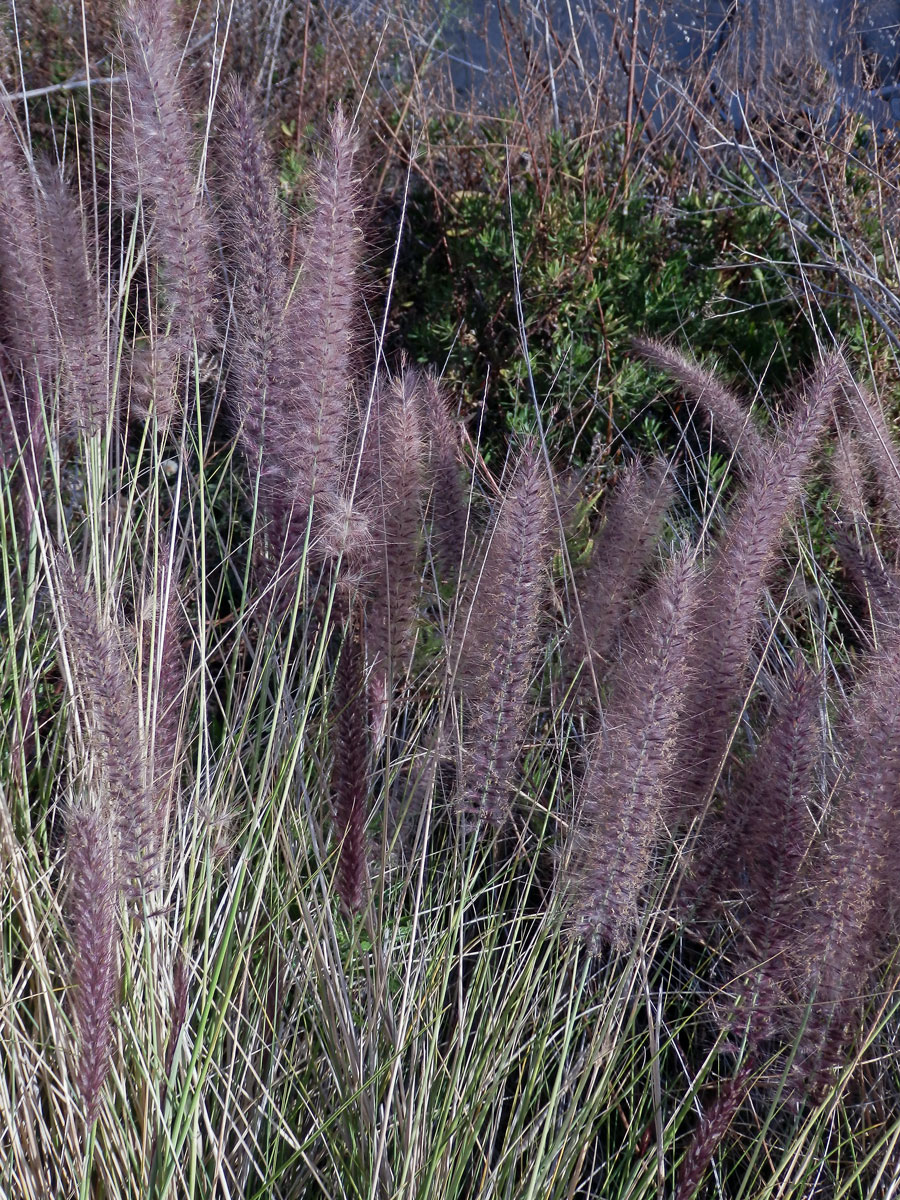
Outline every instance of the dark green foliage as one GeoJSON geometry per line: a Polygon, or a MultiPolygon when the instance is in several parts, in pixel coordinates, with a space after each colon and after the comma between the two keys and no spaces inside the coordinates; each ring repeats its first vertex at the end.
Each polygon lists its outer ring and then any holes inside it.
{"type": "MultiPolygon", "coordinates": [[[[772,208],[750,198],[741,206],[723,191],[689,192],[671,198],[653,194],[638,176],[621,192],[614,167],[586,161],[576,141],[558,137],[546,198],[530,173],[515,174],[511,190],[484,154],[482,187],[450,195],[445,206],[424,190],[413,196],[393,311],[397,340],[422,362],[447,362],[446,379],[464,392],[466,412],[475,411],[487,387],[483,432],[495,452],[508,430],[529,427],[533,419],[525,365],[516,324],[512,240],[514,230],[521,271],[521,295],[536,390],[550,414],[554,445],[584,462],[595,439],[647,449],[673,449],[678,435],[652,398],[659,376],[631,357],[630,340],[637,331],[649,336],[670,337],[752,389],[764,378],[767,391],[781,392],[815,362],[817,336],[797,308],[803,284],[792,263],[791,229],[772,208]]],[[[859,312],[826,267],[812,259],[806,277],[816,289],[821,319],[838,339],[857,335],[859,312]]],[[[670,384],[661,385],[676,404],[682,394],[670,384]]]]}

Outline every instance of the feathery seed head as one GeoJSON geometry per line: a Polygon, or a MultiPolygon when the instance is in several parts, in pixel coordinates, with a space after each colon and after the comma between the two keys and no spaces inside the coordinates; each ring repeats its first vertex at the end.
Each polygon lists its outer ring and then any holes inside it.
{"type": "Polygon", "coordinates": [[[525,444],[496,519],[468,619],[463,650],[470,665],[465,693],[470,709],[463,749],[466,770],[458,806],[466,816],[493,824],[503,824],[509,813],[509,798],[527,716],[527,690],[539,646],[538,637],[543,586],[550,553],[549,489],[541,455],[533,443],[525,444]]]}
{"type": "Polygon", "coordinates": [[[118,932],[114,856],[109,827],[98,813],[80,807],[72,809],[68,819],[66,868],[69,884],[69,925],[73,946],[73,1007],[80,1038],[77,1084],[84,1104],[86,1124],[90,1126],[97,1116],[102,1088],[109,1072],[113,1035],[112,1022],[118,984],[117,950],[118,932]]]}

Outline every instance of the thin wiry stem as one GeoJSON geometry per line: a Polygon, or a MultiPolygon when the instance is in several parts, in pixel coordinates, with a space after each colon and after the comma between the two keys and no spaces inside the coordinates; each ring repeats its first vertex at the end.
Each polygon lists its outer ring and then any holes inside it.
{"type": "Polygon", "coordinates": [[[365,898],[366,882],[366,825],[369,789],[366,699],[362,651],[355,622],[347,626],[335,677],[333,697],[333,729],[334,761],[332,773],[333,809],[338,850],[337,885],[340,897],[350,911],[359,911],[365,898]]]}

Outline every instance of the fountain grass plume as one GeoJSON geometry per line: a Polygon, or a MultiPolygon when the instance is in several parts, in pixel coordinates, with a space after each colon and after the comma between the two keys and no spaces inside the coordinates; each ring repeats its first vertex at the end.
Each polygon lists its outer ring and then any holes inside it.
{"type": "Polygon", "coordinates": [[[857,383],[848,373],[842,397],[844,404],[840,407],[848,409],[861,451],[874,471],[878,487],[894,530],[900,530],[900,459],[881,404],[873,392],[857,383]]]}
{"type": "Polygon", "coordinates": [[[674,490],[667,464],[658,459],[648,469],[638,462],[631,464],[621,472],[605,505],[603,523],[595,538],[589,562],[577,580],[579,604],[572,616],[566,659],[571,675],[581,667],[580,681],[583,691],[594,676],[602,681],[617,655],[617,641],[626,615],[639,590],[642,579],[656,551],[666,514],[672,503],[674,490]]]}
{"type": "Polygon", "coordinates": [[[557,887],[567,908],[567,922],[574,933],[596,946],[609,945],[624,950],[638,924],[641,897],[648,884],[655,849],[661,834],[663,808],[676,781],[672,774],[677,762],[677,725],[685,687],[698,573],[690,554],[679,554],[669,563],[629,625],[626,646],[612,676],[601,728],[590,751],[569,847],[558,872],[557,887]]]}
{"type": "Polygon", "coordinates": [[[549,486],[539,450],[530,442],[522,450],[492,530],[476,591],[466,618],[463,650],[470,665],[463,680],[467,710],[463,747],[464,773],[457,807],[466,817],[500,826],[510,815],[510,797],[528,709],[527,694],[531,675],[539,649],[539,629],[545,579],[550,550],[549,527],[550,507],[549,486]]]}
{"type": "Polygon", "coordinates": [[[807,802],[815,783],[815,772],[821,757],[817,736],[822,698],[822,679],[802,661],[795,669],[753,754],[736,771],[736,776],[724,795],[721,808],[710,814],[701,831],[701,850],[695,858],[693,886],[700,889],[704,905],[741,896],[745,909],[744,934],[749,943],[761,948],[785,920],[787,896],[814,835],[813,823],[807,802]]]}
{"type": "Polygon", "coordinates": [[[292,295],[283,258],[284,230],[270,161],[244,89],[233,83],[227,93],[220,186],[223,196],[223,225],[234,278],[233,304],[234,332],[229,348],[231,368],[230,391],[244,453],[257,480],[259,508],[268,526],[269,541],[287,581],[302,561],[310,527],[310,505],[314,505],[310,551],[315,558],[332,557],[353,549],[354,526],[345,491],[360,282],[358,272],[362,238],[356,222],[357,184],[353,169],[356,139],[340,107],[332,119],[328,144],[318,161],[311,190],[311,208],[303,233],[303,264],[292,295]]]}
{"type": "Polygon", "coordinates": [[[113,628],[101,617],[96,600],[83,579],[60,559],[58,563],[61,602],[65,620],[64,645],[75,684],[89,719],[86,749],[98,764],[104,789],[104,817],[116,831],[114,847],[118,885],[141,893],[151,887],[161,848],[158,839],[157,808],[149,782],[146,759],[141,739],[133,674],[113,628]]]}
{"type": "Polygon", "coordinates": [[[117,1002],[118,980],[117,951],[119,936],[113,847],[108,824],[100,814],[78,805],[69,812],[67,824],[66,874],[68,882],[68,923],[72,944],[72,1008],[79,1035],[79,1049],[76,1079],[83,1104],[86,1125],[92,1125],[98,1114],[102,1089],[109,1072],[113,1038],[113,1015],[117,1002]]]}
{"type": "Polygon", "coordinates": [[[670,344],[651,338],[634,338],[631,343],[633,350],[652,366],[682,386],[689,396],[700,404],[709,416],[713,432],[737,457],[745,478],[752,479],[762,465],[765,456],[766,440],[758,429],[748,406],[736,397],[722,382],[716,374],[703,367],[670,344]]]}
{"type": "Polygon", "coordinates": [[[857,435],[839,428],[833,455],[830,463],[831,483],[841,506],[854,523],[866,524],[870,503],[872,488],[864,460],[864,449],[857,435]]]}
{"type": "Polygon", "coordinates": [[[59,412],[61,426],[80,430],[87,436],[105,429],[111,414],[111,371],[107,306],[91,264],[83,213],[69,185],[56,169],[49,165],[41,174],[42,191],[41,210],[47,268],[46,272],[61,349],[60,358],[63,371],[62,397],[59,412]]]}
{"type": "Polygon", "coordinates": [[[854,590],[866,606],[869,620],[869,640],[877,640],[879,631],[883,627],[889,627],[900,618],[900,583],[895,569],[885,564],[874,545],[862,547],[855,536],[844,527],[836,527],[831,529],[831,539],[840,559],[844,571],[854,590]]]}
{"type": "Polygon", "coordinates": [[[381,392],[383,407],[374,426],[377,460],[375,479],[366,489],[369,494],[372,565],[367,588],[366,644],[368,661],[388,676],[399,670],[410,651],[421,584],[420,560],[424,445],[420,426],[422,380],[417,372],[407,369],[381,392]]]}
{"type": "Polygon", "coordinates": [[[209,249],[213,235],[198,181],[196,142],[191,125],[187,92],[182,79],[182,56],[175,9],[172,0],[127,0],[121,19],[121,34],[128,102],[118,121],[114,138],[115,178],[121,193],[132,203],[140,197],[152,210],[151,245],[160,263],[173,334],[180,350],[189,355],[193,345],[207,343],[213,335],[212,273],[209,249]]]}
{"type": "MultiPolygon", "coordinates": [[[[228,340],[229,370],[228,390],[244,454],[252,471],[259,471],[259,502],[265,515],[282,525],[290,491],[288,457],[283,453],[284,441],[279,425],[287,421],[291,408],[290,389],[293,375],[285,342],[285,311],[289,289],[284,259],[285,230],[268,150],[244,87],[233,80],[226,90],[219,148],[221,166],[216,181],[223,196],[221,222],[227,254],[233,271],[232,301],[233,327],[228,340]]],[[[285,532],[275,527],[275,540],[285,532]]]]}
{"type": "Polygon", "coordinates": [[[717,823],[722,835],[709,840],[706,867],[708,885],[717,884],[723,898],[736,891],[741,898],[733,954],[735,977],[730,987],[731,1003],[724,1015],[724,1025],[732,1031],[732,1044],[744,1039],[752,1055],[761,1053],[764,1041],[784,1030],[784,1012],[792,989],[793,957],[807,883],[804,873],[815,838],[815,826],[810,806],[820,754],[816,744],[822,696],[822,678],[803,663],[795,670],[772,721],[752,758],[745,764],[734,792],[726,797],[724,813],[717,823]]]}
{"type": "Polygon", "coordinates": [[[833,1070],[843,1059],[850,1032],[855,1027],[867,985],[883,953],[885,930],[899,902],[894,857],[900,845],[900,676],[900,628],[895,624],[882,638],[861,672],[840,739],[848,766],[836,789],[828,838],[822,843],[811,865],[805,904],[797,904],[798,926],[803,932],[793,953],[800,985],[794,1004],[793,1025],[799,1031],[789,1084],[795,1100],[819,1096],[832,1080],[833,1070]]]}
{"type": "Polygon", "coordinates": [[[158,548],[154,590],[147,596],[142,617],[142,645],[147,695],[147,717],[149,752],[149,776],[154,814],[154,844],[161,849],[165,846],[182,753],[181,725],[186,686],[186,667],[181,645],[185,622],[181,590],[173,578],[172,567],[164,548],[158,548]]]}
{"type": "Polygon", "coordinates": [[[698,1125],[680,1165],[674,1196],[674,1200],[693,1200],[697,1194],[715,1152],[727,1133],[748,1092],[753,1073],[752,1064],[745,1064],[734,1077],[724,1084],[715,1100],[704,1108],[698,1125]]]}
{"type": "Polygon", "coordinates": [[[464,486],[458,427],[451,414],[447,399],[436,375],[428,371],[422,375],[418,394],[421,399],[421,421],[426,434],[427,471],[432,553],[440,576],[449,581],[457,579],[462,568],[467,522],[467,504],[464,486]]]}
{"type": "MultiPolygon", "coordinates": [[[[358,187],[354,171],[356,136],[340,106],[332,117],[327,148],[318,162],[312,189],[312,207],[303,238],[303,262],[297,287],[288,309],[288,352],[297,355],[298,368],[291,398],[293,411],[288,419],[282,418],[278,432],[290,461],[296,463],[292,504],[295,542],[301,540],[306,531],[309,503],[314,497],[320,518],[335,506],[343,490],[354,358],[359,342],[357,312],[360,299],[359,263],[363,244],[357,221],[358,187]]],[[[323,545],[325,553],[333,552],[333,547],[323,545]]]]}
{"type": "Polygon", "coordinates": [[[820,363],[788,428],[768,450],[756,474],[746,484],[711,559],[707,573],[704,598],[695,615],[696,630],[692,681],[683,722],[684,794],[685,815],[692,815],[707,796],[721,768],[744,693],[746,672],[763,591],[778,552],[784,527],[797,505],[848,371],[842,357],[834,354],[820,363]]]}
{"type": "Polygon", "coordinates": [[[176,417],[179,410],[179,384],[181,376],[179,368],[179,349],[177,341],[166,333],[154,330],[147,341],[133,347],[128,358],[128,386],[120,389],[123,399],[127,394],[127,408],[124,415],[144,421],[152,416],[162,429],[176,417]]]}
{"type": "Polygon", "coordinates": [[[57,355],[53,316],[44,271],[33,174],[23,161],[14,133],[11,109],[0,103],[0,338],[10,369],[4,373],[11,411],[7,412],[6,400],[0,401],[0,464],[10,465],[18,456],[20,447],[32,438],[28,466],[30,475],[35,476],[44,441],[43,423],[40,415],[41,395],[56,364],[57,355]]]}

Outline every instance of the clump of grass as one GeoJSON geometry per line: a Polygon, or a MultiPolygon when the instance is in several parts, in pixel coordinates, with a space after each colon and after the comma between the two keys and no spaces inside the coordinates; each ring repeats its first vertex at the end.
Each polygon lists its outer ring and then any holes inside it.
{"type": "Polygon", "coordinates": [[[848,1085],[869,1045],[887,1066],[871,1089],[888,1110],[898,1002],[882,971],[896,949],[894,879],[900,785],[892,490],[897,457],[887,421],[837,353],[825,354],[787,415],[767,428],[709,371],[670,346],[644,341],[640,352],[700,403],[740,469],[694,513],[690,481],[709,468],[686,437],[681,459],[627,457],[588,545],[567,511],[591,509],[591,486],[558,496],[552,423],[520,436],[498,479],[491,449],[453,422],[454,402],[436,373],[386,369],[383,344],[367,335],[357,133],[339,106],[309,173],[304,218],[292,225],[247,84],[227,85],[201,142],[173,7],[131,2],[123,17],[124,82],[114,98],[112,177],[80,192],[31,169],[4,116],[6,216],[0,217],[7,475],[0,496],[6,643],[0,662],[2,709],[15,715],[0,756],[0,822],[5,930],[0,985],[7,1030],[0,1109],[10,1131],[3,1169],[24,1195],[311,1195],[577,1196],[695,1194],[750,1095],[766,1117],[728,1150],[746,1192],[766,1162],[764,1189],[810,1190],[808,1162],[820,1155],[828,1187],[877,1186],[898,1131],[891,1119],[874,1151],[856,1131],[848,1085]],[[839,492],[853,525],[844,557],[879,600],[870,630],[841,634],[840,582],[800,532],[823,498],[823,483],[839,492]],[[729,1063],[697,1126],[690,1113],[721,1052],[729,1063]],[[23,512],[13,464],[30,438],[23,512]],[[849,1118],[837,1146],[828,1140],[829,1104],[849,1118]],[[827,611],[794,603],[798,577],[827,611]],[[416,810],[416,829],[399,828],[398,796],[416,810]],[[127,198],[128,212],[104,212],[102,195],[127,198]]]}

